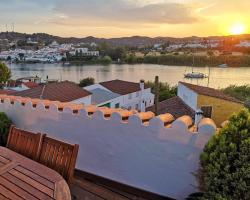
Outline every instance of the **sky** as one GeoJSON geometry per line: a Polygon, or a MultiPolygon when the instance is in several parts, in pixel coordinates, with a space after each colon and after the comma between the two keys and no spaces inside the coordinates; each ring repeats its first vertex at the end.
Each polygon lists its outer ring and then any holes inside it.
{"type": "Polygon", "coordinates": [[[154,37],[161,36],[165,37],[169,36],[173,37],[198,36],[225,35],[244,33],[250,33],[250,0],[0,0],[0,31],[6,31],[6,23],[8,31],[12,30],[12,23],[15,23],[15,32],[35,33],[42,32],[65,37],[80,37],[91,36],[108,38],[130,36],[137,35],[154,37]]]}

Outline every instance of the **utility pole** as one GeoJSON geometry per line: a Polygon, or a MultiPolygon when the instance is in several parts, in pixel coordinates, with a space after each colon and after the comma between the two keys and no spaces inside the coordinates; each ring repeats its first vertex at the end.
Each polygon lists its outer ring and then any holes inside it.
{"type": "Polygon", "coordinates": [[[155,115],[158,115],[158,110],[159,96],[159,77],[157,76],[155,76],[155,115]]]}

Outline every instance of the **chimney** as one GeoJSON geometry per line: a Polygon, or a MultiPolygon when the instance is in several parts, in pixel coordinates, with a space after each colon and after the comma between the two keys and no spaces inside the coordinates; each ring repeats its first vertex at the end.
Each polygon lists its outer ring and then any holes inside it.
{"type": "Polygon", "coordinates": [[[140,81],[140,89],[143,90],[144,90],[145,81],[142,79],[140,81]]]}
{"type": "Polygon", "coordinates": [[[197,111],[196,109],[195,116],[195,125],[197,126],[203,117],[203,111],[199,109],[197,111]]]}

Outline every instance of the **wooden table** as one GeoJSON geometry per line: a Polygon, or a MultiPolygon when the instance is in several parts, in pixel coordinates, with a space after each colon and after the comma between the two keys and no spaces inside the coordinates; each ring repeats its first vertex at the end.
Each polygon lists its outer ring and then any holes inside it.
{"type": "Polygon", "coordinates": [[[23,200],[23,199],[32,200],[43,199],[54,200],[52,199],[61,200],[70,200],[71,198],[69,188],[65,180],[55,171],[48,168],[47,167],[27,158],[8,149],[4,147],[0,147],[0,199],[23,200]]]}

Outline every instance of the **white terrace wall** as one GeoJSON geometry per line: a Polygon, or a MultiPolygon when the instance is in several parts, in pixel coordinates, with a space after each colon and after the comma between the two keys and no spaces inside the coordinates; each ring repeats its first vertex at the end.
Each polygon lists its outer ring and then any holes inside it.
{"type": "Polygon", "coordinates": [[[43,104],[38,104],[34,109],[31,103],[27,103],[24,107],[20,102],[16,101],[12,105],[8,99],[2,103],[0,103],[0,111],[5,112],[12,120],[15,125],[20,128],[38,132],[46,133],[50,136],[72,143],[79,143],[80,147],[77,162],[77,168],[101,176],[123,183],[166,196],[179,199],[183,199],[189,194],[197,191],[197,181],[194,174],[197,173],[199,166],[199,157],[205,144],[214,133],[216,128],[209,120],[201,123],[198,134],[189,132],[186,124],[181,120],[174,121],[171,128],[165,128],[163,122],[158,118],[151,119],[148,126],[143,125],[140,118],[135,115],[130,117],[127,123],[121,121],[121,115],[115,112],[110,119],[105,119],[101,111],[95,112],[91,118],[84,109],[73,115],[71,108],[65,108],[63,112],[57,111],[57,106],[52,104],[47,110],[43,104]]]}

